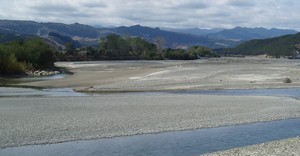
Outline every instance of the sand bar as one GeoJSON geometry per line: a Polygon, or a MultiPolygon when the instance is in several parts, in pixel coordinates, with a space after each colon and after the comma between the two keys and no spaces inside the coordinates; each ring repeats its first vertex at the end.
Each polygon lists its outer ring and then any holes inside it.
{"type": "Polygon", "coordinates": [[[78,91],[99,92],[107,92],[122,91],[126,92],[135,91],[153,91],[176,90],[207,89],[232,89],[263,88],[300,87],[300,61],[296,60],[278,59],[264,59],[251,57],[249,58],[219,58],[203,60],[183,61],[110,61],[88,62],[60,62],[56,63],[57,66],[64,67],[74,73],[63,79],[50,80],[44,81],[24,83],[19,85],[42,87],[64,87],[73,88],[78,91]],[[293,83],[283,83],[283,78],[290,78],[293,83]]]}

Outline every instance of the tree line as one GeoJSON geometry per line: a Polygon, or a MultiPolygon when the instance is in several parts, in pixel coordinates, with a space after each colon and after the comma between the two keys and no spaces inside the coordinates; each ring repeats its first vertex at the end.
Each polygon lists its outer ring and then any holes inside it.
{"type": "Polygon", "coordinates": [[[142,38],[138,37],[120,36],[116,34],[112,34],[107,36],[100,39],[98,47],[85,47],[76,50],[70,43],[67,42],[65,52],[61,58],[65,58],[65,60],[75,60],[83,57],[82,53],[80,56],[80,51],[86,51],[86,59],[92,60],[95,59],[101,60],[105,59],[110,60],[124,60],[129,59],[133,60],[137,59],[148,60],[161,60],[165,59],[178,60],[188,60],[197,59],[201,57],[217,57],[218,55],[211,49],[205,47],[199,46],[194,46],[188,49],[181,49],[163,48],[163,42],[164,42],[162,38],[158,38],[154,43],[152,43],[142,38]]]}
{"type": "Polygon", "coordinates": [[[25,73],[26,70],[47,69],[54,68],[54,61],[76,61],[99,60],[160,60],[167,59],[186,60],[197,59],[200,57],[217,57],[217,54],[207,47],[195,46],[188,49],[178,49],[164,48],[162,39],[158,40],[157,44],[149,42],[146,40],[139,37],[120,36],[115,34],[112,34],[100,39],[98,47],[85,47],[77,48],[70,42],[66,43],[63,52],[57,49],[46,40],[38,37],[30,38],[23,40],[14,41],[0,44],[0,75],[15,75],[25,73]]]}

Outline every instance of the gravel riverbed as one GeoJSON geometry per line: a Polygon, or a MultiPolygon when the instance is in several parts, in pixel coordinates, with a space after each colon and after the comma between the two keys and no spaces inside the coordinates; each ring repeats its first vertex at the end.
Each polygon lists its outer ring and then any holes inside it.
{"type": "Polygon", "coordinates": [[[299,137],[295,138],[287,139],[279,141],[275,141],[267,143],[240,148],[233,149],[225,151],[202,155],[205,156],[254,156],[268,156],[266,155],[273,156],[299,156],[300,154],[300,138],[299,137]]]}
{"type": "MultiPolygon", "coordinates": [[[[145,93],[129,94],[117,94],[116,92],[187,90],[234,89],[279,88],[300,87],[300,64],[299,60],[271,59],[251,57],[247,58],[223,58],[189,61],[110,61],[88,62],[59,62],[55,64],[59,67],[63,67],[74,73],[61,79],[52,79],[40,81],[18,83],[16,86],[51,88],[72,88],[76,91],[106,93],[100,96],[89,97],[0,97],[0,148],[40,144],[56,143],[69,141],[84,140],[151,133],[213,127],[279,120],[300,117],[300,101],[291,98],[281,97],[235,96],[222,96],[190,94],[186,95],[174,94],[149,94],[145,93]],[[284,83],[287,78],[292,83],[284,83]]],[[[277,141],[260,145],[236,149],[223,153],[217,153],[217,155],[258,155],[265,151],[266,155],[299,155],[299,151],[294,148],[299,146],[299,138],[294,138],[289,140],[277,141]]]]}
{"type": "Polygon", "coordinates": [[[54,143],[69,141],[94,139],[143,134],[148,133],[157,133],[167,131],[171,131],[213,127],[269,121],[283,119],[300,117],[300,102],[291,98],[277,97],[263,97],[229,96],[197,95],[163,94],[108,94],[103,96],[91,97],[63,97],[59,98],[55,97],[13,98],[0,98],[0,148],[28,145],[54,143]]]}

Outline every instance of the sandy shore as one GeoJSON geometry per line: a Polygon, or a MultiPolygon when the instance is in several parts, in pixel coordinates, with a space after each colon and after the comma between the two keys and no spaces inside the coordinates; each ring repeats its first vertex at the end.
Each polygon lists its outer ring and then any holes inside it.
{"type": "Polygon", "coordinates": [[[64,67],[75,74],[62,79],[34,82],[20,84],[20,85],[44,87],[66,87],[73,88],[79,91],[103,92],[126,91],[146,91],[200,89],[226,89],[241,88],[245,89],[250,88],[270,88],[291,87],[300,86],[300,63],[298,60],[249,58],[219,58],[215,59],[186,61],[113,61],[91,62],[60,62],[55,65],[64,67]],[[283,83],[283,78],[290,78],[293,83],[283,83]]]}
{"type": "Polygon", "coordinates": [[[91,97],[64,97],[60,98],[54,97],[16,98],[0,98],[0,147],[10,147],[26,145],[54,143],[69,141],[103,138],[161,132],[168,131],[182,130],[211,127],[250,123],[300,117],[300,102],[291,98],[273,97],[256,97],[197,95],[165,94],[108,94],[103,96],[91,97]]]}
{"type": "Polygon", "coordinates": [[[203,155],[204,156],[225,156],[223,155],[230,156],[243,156],[247,155],[256,156],[264,156],[268,155],[279,156],[299,156],[300,154],[300,138],[291,138],[293,139],[288,139],[280,141],[276,141],[267,143],[264,143],[259,145],[249,146],[247,147],[234,149],[226,151],[203,155]]]}

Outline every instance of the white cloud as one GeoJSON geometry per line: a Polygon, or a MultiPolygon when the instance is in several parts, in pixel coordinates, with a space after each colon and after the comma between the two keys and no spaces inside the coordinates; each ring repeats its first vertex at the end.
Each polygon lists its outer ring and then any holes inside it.
{"type": "Polygon", "coordinates": [[[154,27],[200,27],[204,28],[217,27],[226,27],[226,28],[238,26],[255,27],[272,27],[296,29],[300,30],[300,10],[298,9],[300,5],[300,1],[296,0],[254,0],[250,1],[240,0],[218,0],[214,1],[208,0],[149,0],[109,0],[111,1],[103,0],[50,0],[46,1],[42,0],[0,0],[0,19],[12,19],[29,20],[47,22],[55,22],[72,23],[76,22],[93,25],[116,25],[114,26],[139,24],[154,27]]]}

